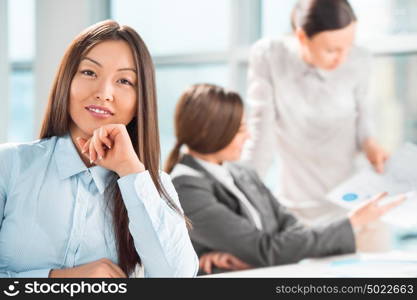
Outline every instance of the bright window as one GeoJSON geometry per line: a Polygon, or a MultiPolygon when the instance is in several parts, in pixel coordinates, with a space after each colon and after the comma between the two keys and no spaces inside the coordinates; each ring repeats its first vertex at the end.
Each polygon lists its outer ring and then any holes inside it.
{"type": "Polygon", "coordinates": [[[8,141],[19,142],[29,141],[33,139],[35,134],[33,130],[33,113],[34,109],[32,61],[34,57],[35,37],[34,28],[35,0],[8,0],[8,15],[9,19],[8,29],[10,61],[11,65],[10,96],[9,108],[10,110],[10,117],[8,127],[8,141]]]}
{"type": "Polygon", "coordinates": [[[121,24],[125,24],[135,28],[144,40],[154,58],[156,69],[157,88],[162,160],[164,161],[169,151],[173,147],[174,139],[173,120],[176,103],[184,89],[193,84],[209,82],[224,86],[228,85],[228,55],[224,53],[229,49],[230,13],[230,1],[219,0],[209,1],[197,1],[189,0],[167,1],[159,0],[155,1],[113,0],[111,6],[111,17],[121,24]]]}
{"type": "Polygon", "coordinates": [[[229,32],[228,19],[230,15],[230,1],[220,0],[203,1],[189,0],[181,0],[169,1],[163,0],[141,1],[127,0],[129,1],[112,1],[112,16],[118,21],[123,24],[127,24],[135,28],[143,38],[154,55],[169,55],[200,52],[223,51],[227,50],[229,43],[229,32]]]}

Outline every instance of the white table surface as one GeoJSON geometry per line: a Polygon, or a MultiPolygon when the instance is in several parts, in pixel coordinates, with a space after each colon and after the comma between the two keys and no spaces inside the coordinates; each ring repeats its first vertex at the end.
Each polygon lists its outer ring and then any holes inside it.
{"type": "Polygon", "coordinates": [[[359,253],[348,255],[335,256],[317,259],[306,259],[298,263],[272,267],[254,269],[242,271],[227,272],[212,275],[200,276],[202,278],[225,277],[262,277],[275,278],[298,277],[417,277],[417,252],[409,252],[393,251],[382,253],[359,253]]]}

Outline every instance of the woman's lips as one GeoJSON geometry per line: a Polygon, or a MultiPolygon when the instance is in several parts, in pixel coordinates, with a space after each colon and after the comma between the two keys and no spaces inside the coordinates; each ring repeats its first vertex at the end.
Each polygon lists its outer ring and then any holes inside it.
{"type": "Polygon", "coordinates": [[[112,116],[113,115],[114,115],[110,110],[104,107],[97,106],[93,105],[91,105],[84,108],[93,116],[99,118],[107,118],[112,116]]]}

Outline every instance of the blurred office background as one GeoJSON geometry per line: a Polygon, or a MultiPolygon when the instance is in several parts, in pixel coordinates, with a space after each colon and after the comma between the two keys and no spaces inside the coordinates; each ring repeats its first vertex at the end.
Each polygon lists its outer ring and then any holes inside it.
{"type": "MultiPolygon", "coordinates": [[[[222,85],[239,91],[244,97],[246,93],[246,79],[248,51],[251,44],[262,37],[275,37],[290,33],[290,13],[295,0],[133,0],[0,0],[0,142],[18,142],[34,140],[37,136],[52,79],[65,48],[78,32],[89,25],[101,20],[110,18],[133,27],[140,33],[153,54],[156,70],[159,101],[160,127],[163,161],[173,143],[173,113],[176,102],[182,90],[191,84],[199,82],[208,82],[222,85]]],[[[391,151],[406,141],[417,142],[417,0],[351,0],[359,20],[357,43],[370,49],[375,57],[372,81],[371,98],[375,105],[375,116],[380,142],[391,151]]]]}

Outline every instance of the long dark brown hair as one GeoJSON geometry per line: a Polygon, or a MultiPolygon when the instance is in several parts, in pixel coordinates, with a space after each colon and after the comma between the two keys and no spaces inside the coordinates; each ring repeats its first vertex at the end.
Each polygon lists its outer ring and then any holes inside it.
{"type": "Polygon", "coordinates": [[[344,28],[357,20],[356,16],[351,6],[347,0],[299,0],[295,6],[292,13],[291,24],[294,31],[297,28],[301,28],[309,38],[323,31],[336,30],[344,28]]]}
{"type": "Polygon", "coordinates": [[[210,84],[197,84],[188,88],[181,96],[176,106],[175,117],[175,127],[176,143],[169,155],[164,168],[166,172],[170,173],[181,158],[180,151],[182,146],[185,145],[190,149],[203,154],[214,153],[226,147],[233,139],[239,130],[243,114],[243,102],[240,96],[236,92],[228,91],[221,87],[210,84]]]}
{"type": "MultiPolygon", "coordinates": [[[[160,149],[157,110],[157,102],[154,65],[146,45],[135,30],[127,26],[121,26],[110,19],[93,25],[82,32],[74,39],[67,49],[62,60],[57,73],[49,96],[49,100],[39,138],[46,138],[54,136],[62,136],[68,134],[72,120],[69,113],[69,96],[71,83],[82,59],[91,49],[103,41],[114,40],[120,40],[126,42],[130,47],[133,54],[136,69],[138,73],[138,81],[136,89],[138,107],[135,118],[127,125],[129,135],[138,157],[148,171],[157,190],[172,208],[182,215],[179,209],[172,200],[162,185],[159,174],[160,158],[160,149]]],[[[113,224],[120,268],[128,275],[132,272],[136,264],[141,262],[140,258],[135,249],[133,240],[128,227],[129,221],[127,212],[117,183],[118,175],[114,173],[105,193],[108,203],[112,204],[113,224]]]]}

